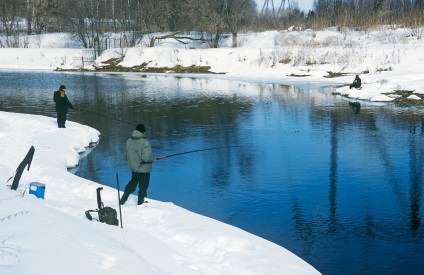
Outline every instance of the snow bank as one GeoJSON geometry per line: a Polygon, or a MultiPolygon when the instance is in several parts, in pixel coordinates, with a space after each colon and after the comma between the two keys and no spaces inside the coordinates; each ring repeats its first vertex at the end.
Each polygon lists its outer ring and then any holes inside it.
{"type": "MultiPolygon", "coordinates": [[[[4,183],[13,173],[31,146],[35,147],[34,158],[29,170],[24,171],[17,191],[12,190],[4,184],[0,188],[0,223],[1,227],[0,274],[320,274],[314,268],[284,248],[234,227],[193,213],[167,202],[162,202],[149,199],[149,203],[137,207],[133,195],[122,208],[124,228],[103,224],[96,221],[89,221],[83,213],[87,210],[96,208],[96,190],[100,184],[78,177],[68,172],[67,168],[77,165],[80,153],[93,142],[98,142],[100,133],[94,129],[71,121],[67,121],[67,128],[57,128],[56,119],[40,116],[0,112],[0,181],[4,183]],[[27,192],[31,182],[40,182],[46,185],[44,201],[27,192]],[[26,190],[25,196],[19,196],[19,191],[26,190]]],[[[102,198],[105,205],[118,209],[118,195],[115,189],[103,185],[102,198]]]]}

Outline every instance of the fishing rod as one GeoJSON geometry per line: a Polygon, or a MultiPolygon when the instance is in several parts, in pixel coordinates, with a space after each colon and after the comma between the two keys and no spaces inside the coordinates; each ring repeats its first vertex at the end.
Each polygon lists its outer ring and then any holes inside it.
{"type": "Polygon", "coordinates": [[[183,152],[178,153],[164,156],[159,156],[161,157],[156,158],[156,160],[159,160],[171,157],[176,156],[187,154],[198,152],[212,150],[222,149],[226,148],[237,147],[239,146],[225,146],[223,147],[217,147],[202,149],[194,150],[183,152]]]}
{"type": "MultiPolygon", "coordinates": [[[[135,126],[138,124],[128,122],[123,120],[118,119],[105,115],[99,114],[99,113],[86,110],[82,109],[75,109],[76,111],[85,112],[99,116],[103,117],[120,122],[125,123],[129,125],[135,126]]],[[[165,135],[159,132],[155,132],[158,134],[162,136],[164,136],[165,135]]]]}
{"type": "Polygon", "coordinates": [[[97,113],[98,112],[94,112],[82,109],[74,109],[77,111],[84,112],[96,115],[107,118],[113,120],[117,121],[131,125],[135,126],[138,124],[128,122],[123,120],[117,119],[110,116],[105,115],[97,113]]]}

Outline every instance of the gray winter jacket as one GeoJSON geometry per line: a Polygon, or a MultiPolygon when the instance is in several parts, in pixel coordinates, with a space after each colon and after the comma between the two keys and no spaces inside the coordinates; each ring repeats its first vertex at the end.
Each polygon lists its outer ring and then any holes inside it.
{"type": "Polygon", "coordinates": [[[124,152],[124,157],[127,161],[128,165],[132,172],[141,173],[150,173],[152,170],[152,162],[156,161],[156,158],[152,154],[151,147],[149,143],[145,138],[145,134],[140,132],[141,131],[134,130],[131,137],[127,140],[124,152]]]}

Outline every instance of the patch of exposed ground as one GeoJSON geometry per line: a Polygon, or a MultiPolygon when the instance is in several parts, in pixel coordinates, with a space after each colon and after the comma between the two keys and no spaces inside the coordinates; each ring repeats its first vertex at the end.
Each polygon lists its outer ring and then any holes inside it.
{"type": "Polygon", "coordinates": [[[147,66],[153,61],[145,62],[141,64],[136,66],[130,67],[124,67],[119,65],[120,59],[112,59],[101,63],[102,66],[95,67],[96,71],[115,72],[139,72],[162,73],[200,73],[209,74],[214,72],[210,72],[211,66],[194,66],[196,65],[188,66],[183,66],[177,65],[173,67],[151,67],[147,66]]]}
{"type": "Polygon", "coordinates": [[[384,93],[387,95],[395,98],[392,102],[399,106],[409,107],[412,106],[424,106],[424,95],[418,94],[414,94],[414,91],[404,90],[395,90],[395,91],[388,93],[384,93]]]}

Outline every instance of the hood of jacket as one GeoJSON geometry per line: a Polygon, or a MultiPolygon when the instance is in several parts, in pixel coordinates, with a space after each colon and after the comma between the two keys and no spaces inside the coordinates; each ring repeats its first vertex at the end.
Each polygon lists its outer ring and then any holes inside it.
{"type": "Polygon", "coordinates": [[[133,139],[137,140],[140,139],[145,138],[145,133],[141,133],[140,131],[136,130],[135,129],[132,133],[132,134],[130,138],[133,139]]]}
{"type": "Polygon", "coordinates": [[[152,169],[152,163],[156,159],[152,156],[151,147],[149,143],[145,138],[145,134],[137,130],[133,130],[131,137],[127,141],[125,146],[124,157],[127,161],[128,165],[132,172],[141,173],[150,173],[152,169]]]}

